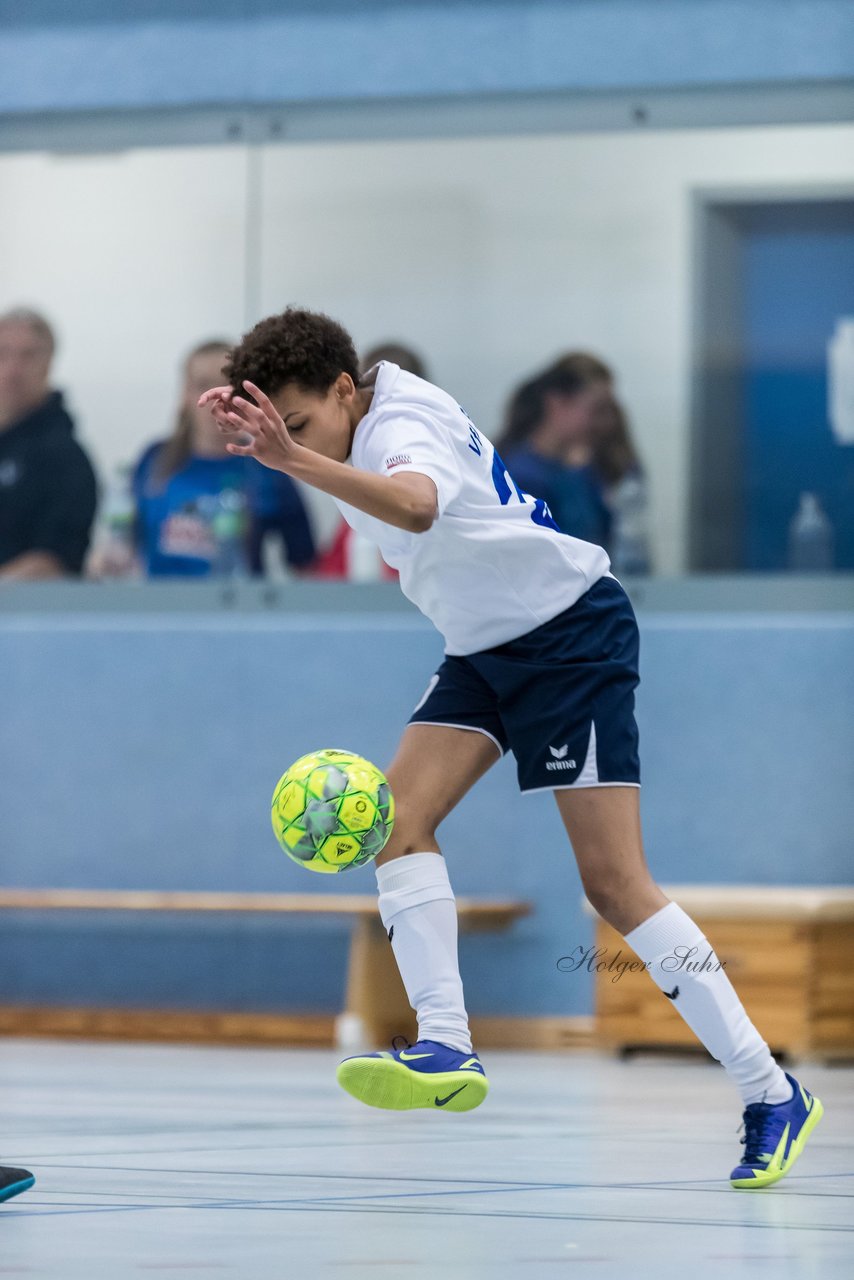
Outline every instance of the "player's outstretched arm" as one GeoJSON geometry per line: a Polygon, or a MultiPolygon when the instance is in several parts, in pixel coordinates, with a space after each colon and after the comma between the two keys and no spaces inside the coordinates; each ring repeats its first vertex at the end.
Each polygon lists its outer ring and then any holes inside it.
{"type": "Polygon", "coordinates": [[[281,416],[267,396],[250,381],[243,384],[256,403],[236,395],[231,387],[212,388],[200,397],[199,405],[208,405],[223,434],[241,438],[239,443],[231,439],[226,446],[231,454],[253,457],[272,469],[278,469],[391,525],[413,532],[423,532],[431,527],[438,514],[438,497],[435,482],[424,474],[413,472],[400,473],[393,477],[378,475],[351,467],[298,444],[290,434],[281,416]]]}

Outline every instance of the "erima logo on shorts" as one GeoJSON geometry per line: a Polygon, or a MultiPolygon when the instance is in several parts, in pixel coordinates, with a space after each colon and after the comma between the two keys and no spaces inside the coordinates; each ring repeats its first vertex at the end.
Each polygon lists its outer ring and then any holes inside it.
{"type": "Polygon", "coordinates": [[[565,744],[561,748],[548,747],[553,759],[546,763],[546,770],[576,769],[576,759],[566,759],[569,745],[565,744]]]}
{"type": "Polygon", "coordinates": [[[409,454],[400,454],[398,455],[394,455],[386,459],[385,466],[386,470],[390,470],[399,465],[411,464],[412,460],[409,454]]]}

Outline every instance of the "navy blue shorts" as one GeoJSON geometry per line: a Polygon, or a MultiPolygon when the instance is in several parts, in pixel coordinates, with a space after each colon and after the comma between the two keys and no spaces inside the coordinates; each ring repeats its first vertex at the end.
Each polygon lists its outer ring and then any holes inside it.
{"type": "Polygon", "coordinates": [[[479,731],[492,739],[503,755],[510,748],[516,758],[519,787],[524,792],[572,787],[628,785],[639,786],[638,730],[634,714],[635,690],[638,684],[639,636],[634,610],[619,581],[607,576],[596,582],[575,604],[546,623],[517,639],[467,656],[447,655],[410,719],[411,724],[426,723],[479,731]]]}

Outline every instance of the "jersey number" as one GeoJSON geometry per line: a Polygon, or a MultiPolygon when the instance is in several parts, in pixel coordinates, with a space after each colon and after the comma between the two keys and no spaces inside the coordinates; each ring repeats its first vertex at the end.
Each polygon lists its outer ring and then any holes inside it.
{"type": "Polygon", "coordinates": [[[545,501],[524,493],[509,474],[500,456],[494,451],[492,466],[492,480],[502,506],[507,505],[515,495],[519,502],[526,506],[533,500],[533,508],[531,512],[531,518],[534,523],[557,532],[562,532],[545,501]]]}

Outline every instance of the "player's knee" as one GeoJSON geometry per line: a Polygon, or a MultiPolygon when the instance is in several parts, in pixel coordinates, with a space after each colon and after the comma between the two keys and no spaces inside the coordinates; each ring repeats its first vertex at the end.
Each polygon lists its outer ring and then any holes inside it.
{"type": "Polygon", "coordinates": [[[612,873],[610,874],[587,874],[582,878],[585,894],[592,907],[605,920],[610,922],[611,917],[625,905],[625,900],[630,890],[630,886],[612,873]]]}
{"type": "Polygon", "coordinates": [[[650,894],[661,894],[649,877],[635,877],[623,878],[612,874],[608,876],[585,876],[583,880],[585,894],[592,907],[600,917],[619,931],[623,933],[623,925],[627,919],[635,917],[637,905],[650,899],[650,894]]]}

